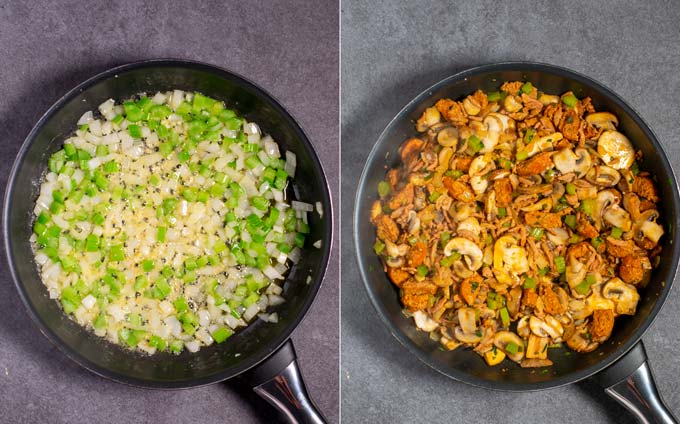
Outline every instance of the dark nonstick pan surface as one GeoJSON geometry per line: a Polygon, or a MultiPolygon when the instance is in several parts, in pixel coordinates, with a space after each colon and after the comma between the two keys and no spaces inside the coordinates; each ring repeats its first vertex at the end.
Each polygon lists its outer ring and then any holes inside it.
{"type": "Polygon", "coordinates": [[[207,64],[175,60],[153,60],[119,67],[98,75],[83,83],[64,96],[41,118],[27,138],[18,155],[8,181],[3,216],[4,236],[9,265],[21,298],[39,329],[69,357],[95,373],[124,383],[155,388],[179,388],[203,385],[230,378],[254,367],[282,346],[308,310],[322,282],[330,254],[332,231],[331,203],[327,184],[320,162],[302,129],[277,101],[263,90],[240,76],[207,64]],[[299,263],[292,268],[283,287],[286,302],[271,310],[279,313],[279,322],[274,324],[257,321],[230,338],[228,343],[203,348],[197,353],[184,352],[179,355],[162,353],[151,356],[134,353],[110,343],[88,332],[67,317],[55,301],[49,298],[35,266],[29,240],[31,233],[31,216],[40,178],[46,168],[48,157],[62,146],[63,140],[73,131],[76,120],[87,110],[96,111],[97,106],[108,98],[120,101],[142,92],[166,91],[173,88],[199,92],[221,100],[249,120],[256,122],[279,143],[282,151],[289,150],[297,154],[297,171],[289,192],[293,198],[312,203],[320,201],[325,212],[322,218],[316,213],[309,213],[311,232],[299,263]],[[323,240],[319,250],[311,245],[315,240],[323,240]]]}
{"type": "Polygon", "coordinates": [[[502,63],[474,68],[452,76],[432,86],[407,104],[387,126],[369,156],[360,181],[355,204],[354,223],[354,242],[361,273],[370,298],[380,317],[400,343],[427,365],[456,380],[492,389],[522,391],[545,389],[572,383],[593,375],[610,366],[635,346],[658,313],[671,288],[680,252],[675,223],[680,203],[675,175],[656,137],[635,111],[613,92],[592,79],[563,68],[538,63],[502,63]],[[665,231],[660,264],[654,271],[650,283],[641,293],[641,299],[635,317],[618,317],[612,337],[595,351],[587,354],[581,354],[565,349],[551,349],[550,357],[555,364],[545,372],[540,369],[524,369],[506,360],[501,367],[488,367],[480,356],[468,349],[458,349],[452,352],[439,351],[437,342],[431,341],[426,333],[418,331],[411,320],[404,317],[397,290],[387,278],[380,262],[372,248],[375,238],[375,231],[369,219],[370,206],[377,198],[377,183],[384,179],[386,169],[399,163],[398,147],[407,138],[415,135],[414,123],[424,110],[441,97],[460,98],[477,90],[496,91],[504,81],[529,80],[542,91],[557,94],[571,90],[580,98],[590,95],[597,111],[610,111],[620,118],[619,130],[628,136],[635,146],[643,152],[644,159],[640,166],[656,176],[662,199],[660,210],[665,231]]]}

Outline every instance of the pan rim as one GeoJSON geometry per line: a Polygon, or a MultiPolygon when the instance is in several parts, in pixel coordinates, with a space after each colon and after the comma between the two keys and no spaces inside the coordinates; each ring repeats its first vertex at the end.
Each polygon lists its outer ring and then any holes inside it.
{"type": "Polygon", "coordinates": [[[387,124],[377,139],[367,158],[359,180],[354,205],[352,229],[355,255],[362,281],[371,303],[383,323],[395,339],[420,361],[437,372],[455,380],[474,386],[498,391],[521,392],[553,389],[583,380],[602,371],[619,360],[638,343],[643,335],[654,322],[665,302],[672,287],[680,256],[680,236],[676,231],[672,240],[673,252],[669,274],[652,310],[642,323],[621,346],[604,359],[589,367],[567,375],[536,383],[517,383],[487,380],[435,362],[427,353],[416,345],[402,331],[398,330],[387,315],[382,303],[371,288],[362,254],[363,250],[359,242],[360,202],[366,186],[369,170],[376,161],[379,147],[385,143],[393,126],[405,116],[406,112],[419,105],[435,91],[441,88],[479,74],[504,71],[535,71],[552,73],[597,89],[620,106],[636,123],[649,139],[662,158],[662,166],[671,180],[673,197],[672,202],[677,209],[680,203],[677,178],[663,147],[654,133],[638,112],[616,93],[603,84],[585,75],[564,67],[541,62],[525,61],[504,61],[472,67],[444,78],[422,91],[404,106],[387,124]]]}
{"type": "Polygon", "coordinates": [[[157,58],[137,61],[116,66],[100,72],[80,83],[54,102],[38,120],[24,140],[15,158],[7,180],[2,216],[2,226],[3,244],[10,274],[23,304],[33,323],[43,335],[67,357],[89,371],[107,379],[132,386],[151,389],[184,389],[203,386],[227,380],[250,370],[274,354],[290,337],[307,315],[325,279],[332,251],[334,234],[334,216],[332,198],[323,164],[303,127],[278,99],[257,84],[237,73],[215,65],[199,61],[173,58],[157,58]],[[315,172],[321,177],[319,184],[322,198],[318,199],[324,206],[328,221],[323,233],[323,252],[320,260],[321,270],[316,279],[311,282],[312,288],[304,301],[300,312],[281,333],[272,339],[260,355],[252,355],[234,367],[225,369],[204,377],[179,380],[158,381],[126,376],[93,363],[65,343],[49,329],[26,295],[23,285],[15,268],[9,229],[10,211],[12,207],[11,196],[14,190],[19,165],[23,163],[28,149],[33,143],[39,130],[69,101],[82,92],[105,80],[113,78],[122,73],[148,67],[177,67],[193,70],[198,69],[235,80],[269,103],[283,115],[292,125],[293,129],[299,137],[303,148],[310,154],[315,172]]]}

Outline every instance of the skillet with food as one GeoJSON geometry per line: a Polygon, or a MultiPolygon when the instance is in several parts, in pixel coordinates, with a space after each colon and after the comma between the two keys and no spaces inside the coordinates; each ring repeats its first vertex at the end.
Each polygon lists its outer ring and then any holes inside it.
{"type": "MultiPolygon", "coordinates": [[[[330,253],[332,224],[330,196],[321,164],[302,129],[274,98],[244,78],[211,65],[179,60],[154,60],[116,67],[85,81],[53,105],[29,134],[17,157],[8,182],[3,213],[4,235],[10,270],[24,304],[40,330],[70,358],[99,375],[128,384],[153,388],[186,388],[218,382],[238,376],[292,422],[321,422],[325,421],[307,394],[289,337],[309,309],[323,279],[330,253]],[[180,182],[183,167],[190,177],[176,203],[157,207],[157,227],[149,237],[155,247],[173,242],[171,225],[210,205],[215,212],[229,202],[238,216],[251,218],[248,239],[226,245],[209,234],[212,256],[185,256],[179,267],[163,266],[152,248],[144,252],[148,259],[130,257],[141,242],[141,227],[120,238],[114,227],[141,214],[134,204],[146,191],[161,190],[172,175],[180,182]],[[117,192],[110,189],[119,174],[128,179],[141,177],[137,171],[123,174],[136,159],[161,160],[160,155],[183,163],[166,163],[174,169],[164,174],[159,170],[117,192]],[[228,154],[243,150],[237,144],[249,146],[251,160],[244,154],[216,173],[220,158],[203,157],[205,176],[189,156],[201,150],[214,135],[228,154]],[[165,131],[161,144],[144,153],[142,138],[148,144],[160,141],[148,132],[181,117],[191,119],[187,128],[199,128],[193,144],[165,131]],[[218,289],[230,283],[216,279],[200,281],[225,263],[236,277],[238,270],[260,268],[264,274],[250,274],[251,286],[239,280],[243,293],[218,289]],[[155,303],[177,313],[177,318],[155,323],[146,305],[133,314],[123,298],[155,303]],[[228,184],[242,180],[236,169],[249,169],[245,172],[271,176],[248,195],[246,187],[228,184]],[[77,204],[104,200],[111,206],[79,217],[77,204]],[[307,211],[292,213],[290,235],[286,239],[282,212],[291,204],[307,211]],[[90,240],[61,230],[70,225],[91,227],[90,240]],[[186,276],[184,293],[173,298],[173,280],[186,276]],[[102,279],[68,279],[84,269],[90,274],[102,271],[102,279]],[[120,125],[120,141],[101,141],[120,125]],[[135,211],[115,210],[121,198],[135,211]],[[137,260],[140,274],[135,279],[130,270],[137,260]],[[190,181],[205,183],[206,190],[191,186],[190,181]],[[104,116],[99,120],[85,112],[94,110],[104,116]],[[279,283],[259,285],[270,277],[279,283]],[[272,254],[284,254],[277,265],[272,254]],[[203,315],[206,330],[199,334],[203,315]],[[99,145],[88,151],[87,142],[99,145]],[[103,312],[88,317],[88,310],[103,312]],[[115,319],[127,322],[113,327],[115,319]],[[276,159],[287,151],[287,160],[276,159]],[[279,213],[270,208],[279,203],[279,213]]],[[[194,214],[194,223],[224,220],[224,228],[239,217],[215,216],[194,214]]],[[[184,236],[203,246],[200,234],[177,233],[174,243],[179,246],[184,236]]],[[[232,226],[230,242],[247,227],[245,222],[232,226]]],[[[220,228],[208,228],[219,236],[220,228]]]]}
{"type": "Polygon", "coordinates": [[[669,291],[677,264],[678,252],[673,221],[679,201],[674,174],[657,140],[638,115],[611,91],[588,78],[561,68],[533,63],[508,63],[480,67],[452,76],[431,87],[406,106],[383,132],[364,169],[355,206],[355,242],[362,275],[374,306],[397,339],[427,364],[450,377],[472,384],[500,390],[536,390],[559,386],[594,376],[612,396],[631,409],[641,420],[674,420],[656,392],[639,338],[655,317],[669,291]],[[629,174],[636,191],[654,199],[647,205],[656,220],[651,243],[632,239],[634,232],[620,214],[599,214],[597,197],[616,194],[609,178],[629,174]],[[618,245],[625,242],[640,256],[614,258],[605,254],[609,242],[613,253],[618,245]],[[617,307],[611,297],[625,293],[633,308],[617,307]],[[579,249],[594,259],[579,267],[579,249]],[[573,314],[581,303],[590,313],[573,314]],[[606,258],[612,262],[595,264],[596,258],[606,258]],[[643,254],[639,244],[653,249],[643,254]],[[589,169],[580,172],[587,158],[589,169]],[[601,266],[602,273],[592,271],[601,266]]]}

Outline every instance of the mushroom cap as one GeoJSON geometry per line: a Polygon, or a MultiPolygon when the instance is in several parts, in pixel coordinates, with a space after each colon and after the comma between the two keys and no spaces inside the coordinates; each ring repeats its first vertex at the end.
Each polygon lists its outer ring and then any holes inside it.
{"type": "Polygon", "coordinates": [[[494,336],[493,342],[495,346],[503,351],[508,357],[510,359],[516,362],[518,362],[522,360],[525,354],[524,349],[524,344],[522,339],[516,334],[510,331],[498,331],[494,336]],[[514,353],[508,351],[507,347],[510,343],[514,343],[518,348],[516,352],[514,353]]]}
{"type": "Polygon", "coordinates": [[[431,318],[423,311],[414,311],[413,316],[414,320],[417,327],[422,330],[428,332],[434,331],[439,325],[438,323],[431,318]]]}
{"type": "Polygon", "coordinates": [[[619,122],[617,117],[613,114],[609,112],[596,112],[587,115],[585,119],[589,123],[593,126],[599,129],[610,130],[615,130],[619,122]]]}
{"type": "Polygon", "coordinates": [[[622,281],[620,278],[616,277],[609,280],[602,289],[602,296],[613,301],[615,305],[615,312],[618,314],[634,315],[636,310],[637,304],[639,300],[639,295],[635,287],[622,281]]]}
{"type": "Polygon", "coordinates": [[[448,242],[444,248],[444,253],[447,257],[452,255],[455,250],[462,255],[468,267],[471,271],[475,271],[481,267],[483,263],[483,251],[472,241],[462,237],[454,237],[448,242]]]}
{"type": "Polygon", "coordinates": [[[607,130],[600,135],[597,148],[598,153],[604,162],[609,166],[616,169],[620,169],[629,168],[633,163],[635,159],[635,152],[632,144],[625,135],[617,131],[607,130]]]}

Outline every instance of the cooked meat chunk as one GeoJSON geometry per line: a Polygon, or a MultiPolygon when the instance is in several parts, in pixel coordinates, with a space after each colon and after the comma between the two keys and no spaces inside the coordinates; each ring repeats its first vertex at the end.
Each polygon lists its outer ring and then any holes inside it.
{"type": "Polygon", "coordinates": [[[460,285],[459,292],[462,299],[469,305],[473,305],[478,293],[479,293],[482,282],[481,278],[478,276],[474,276],[464,280],[460,285]]]}
{"type": "Polygon", "coordinates": [[[624,282],[635,285],[645,281],[647,275],[652,268],[649,258],[647,256],[637,255],[630,255],[621,259],[621,262],[619,268],[619,275],[624,282]]]}
{"type": "Polygon", "coordinates": [[[494,181],[493,188],[496,194],[496,203],[498,207],[506,207],[510,205],[512,201],[513,186],[508,178],[504,178],[494,181]]]}
{"type": "Polygon", "coordinates": [[[413,203],[414,195],[414,187],[412,183],[408,183],[400,190],[393,194],[391,199],[388,204],[390,209],[395,210],[403,206],[409,205],[413,203]]]}
{"type": "Polygon", "coordinates": [[[641,197],[655,203],[659,201],[658,192],[655,185],[650,177],[643,176],[643,177],[637,176],[635,179],[632,186],[632,191],[637,194],[641,197]]]}
{"type": "Polygon", "coordinates": [[[582,235],[587,238],[593,238],[598,237],[599,233],[595,227],[590,221],[585,213],[579,212],[577,214],[577,223],[576,230],[582,235]]]}
{"type": "Polygon", "coordinates": [[[445,176],[442,180],[443,184],[447,189],[450,196],[455,199],[464,202],[472,202],[476,199],[474,193],[469,185],[465,183],[455,180],[451,177],[445,176]]]}
{"type": "Polygon", "coordinates": [[[391,281],[398,287],[399,287],[412,276],[408,273],[400,268],[387,267],[386,269],[387,274],[391,281]]]}
{"type": "Polygon", "coordinates": [[[443,99],[436,102],[435,106],[441,114],[446,119],[452,123],[457,126],[463,126],[467,124],[468,120],[467,115],[463,107],[462,103],[453,101],[449,99],[443,99]]]}
{"type": "Polygon", "coordinates": [[[392,242],[396,242],[399,236],[399,229],[397,225],[393,219],[386,215],[382,214],[375,219],[375,224],[377,228],[377,234],[378,238],[384,240],[392,242]]]}
{"type": "Polygon", "coordinates": [[[547,170],[553,167],[554,165],[551,159],[552,152],[544,152],[540,153],[533,157],[517,164],[516,169],[517,175],[522,176],[538,175],[547,170]]]}
{"type": "Polygon", "coordinates": [[[613,329],[614,323],[614,312],[610,309],[596,309],[593,313],[593,317],[590,330],[592,340],[599,342],[603,341],[609,338],[613,329]]]}
{"type": "Polygon", "coordinates": [[[536,227],[541,227],[547,229],[562,227],[562,223],[560,215],[556,213],[534,212],[527,212],[524,216],[526,223],[531,226],[536,227]]]}
{"type": "Polygon", "coordinates": [[[424,242],[420,241],[411,246],[407,255],[407,266],[414,268],[419,266],[423,264],[428,253],[427,245],[424,242]]]}

